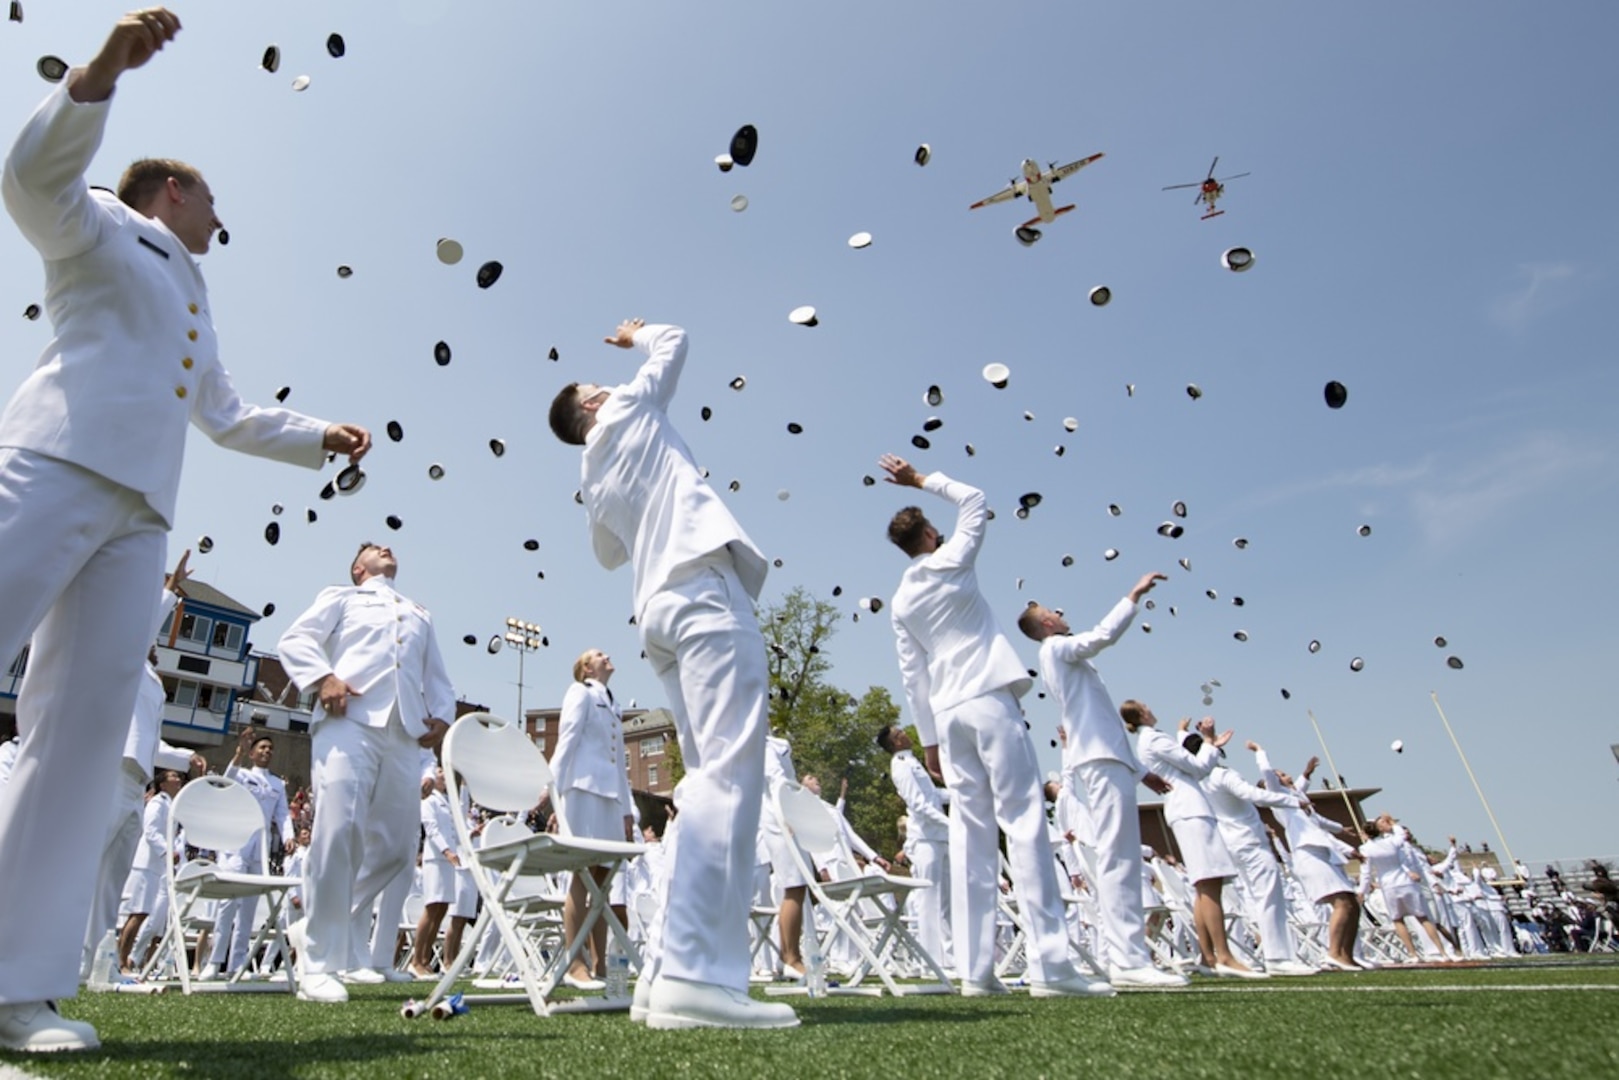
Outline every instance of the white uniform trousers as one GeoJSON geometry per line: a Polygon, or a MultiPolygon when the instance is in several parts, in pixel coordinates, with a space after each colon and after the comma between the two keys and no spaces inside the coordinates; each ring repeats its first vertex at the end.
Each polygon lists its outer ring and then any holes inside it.
{"type": "Polygon", "coordinates": [[[673,844],[666,837],[667,889],[649,938],[648,968],[655,973],[747,991],[749,971],[749,925],[757,834],[763,795],[768,681],[766,654],[749,595],[738,578],[728,552],[723,551],[685,569],[649,601],[640,619],[643,646],[666,691],[686,771],[674,794],[679,824],[673,844]]]}
{"type": "MultiPolygon", "coordinates": [[[[136,851],[142,840],[145,787],[150,775],[132,760],[123,759],[98,869],[93,903],[87,924],[81,959],[81,978],[87,978],[97,945],[108,930],[118,926],[118,913],[125,886],[129,878],[136,851]]],[[[165,868],[158,865],[157,870],[161,874],[165,868]]]]}
{"type": "Polygon", "coordinates": [[[1005,833],[1019,913],[1029,933],[1027,977],[1036,982],[1056,982],[1078,975],[1069,957],[1062,898],[1051,853],[1036,754],[1014,695],[1001,689],[937,713],[942,763],[953,794],[950,818],[950,868],[952,888],[953,944],[958,973],[966,981],[984,986],[994,979],[998,877],[998,832],[1005,833]]]}
{"type": "Polygon", "coordinates": [[[83,940],[94,899],[99,855],[105,845],[123,747],[151,637],[165,553],[166,524],[141,495],[76,466],[27,451],[0,448],[0,652],[9,664],[33,634],[33,649],[16,706],[20,745],[10,781],[0,795],[0,909],[12,915],[0,921],[0,1005],[72,997],[77,990],[83,940]]]}
{"type": "Polygon", "coordinates": [[[918,840],[911,849],[912,878],[930,883],[932,887],[915,891],[917,942],[943,968],[953,967],[952,957],[946,943],[946,928],[951,917],[951,862],[948,842],[918,840]]]}
{"type": "Polygon", "coordinates": [[[1152,966],[1151,954],[1146,947],[1142,893],[1140,824],[1135,791],[1137,779],[1133,768],[1119,761],[1102,760],[1078,764],[1076,772],[1087,804],[1091,846],[1095,856],[1097,880],[1092,883],[1101,917],[1101,934],[1105,947],[1106,962],[1110,967],[1132,969],[1152,966]]]}
{"type": "Polygon", "coordinates": [[[419,831],[420,777],[419,746],[404,730],[396,707],[386,727],[374,728],[344,717],[324,717],[314,728],[312,778],[316,815],[306,865],[305,907],[307,934],[304,962],[308,972],[333,973],[370,966],[371,915],[379,892],[412,860],[419,831]]]}
{"type": "Polygon", "coordinates": [[[374,925],[370,942],[370,967],[379,970],[389,970],[396,966],[398,935],[402,924],[405,905],[415,881],[415,867],[408,861],[379,893],[375,908],[374,925]]]}
{"type": "Polygon", "coordinates": [[[1253,837],[1246,829],[1228,826],[1223,820],[1219,825],[1219,831],[1239,871],[1239,878],[1244,888],[1248,918],[1259,932],[1264,959],[1269,963],[1296,960],[1295,949],[1288,927],[1287,906],[1279,867],[1266,839],[1253,837]]]}

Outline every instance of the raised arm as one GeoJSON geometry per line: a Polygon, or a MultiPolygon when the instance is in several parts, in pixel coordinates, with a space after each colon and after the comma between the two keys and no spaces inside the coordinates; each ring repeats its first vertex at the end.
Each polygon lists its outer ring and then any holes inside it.
{"type": "Polygon", "coordinates": [[[648,358],[625,389],[632,396],[644,396],[666,411],[676,391],[687,353],[687,338],[685,330],[678,326],[664,324],[644,325],[639,318],[621,323],[615,334],[605,339],[608,343],[624,347],[635,347],[646,353],[648,358]]]}

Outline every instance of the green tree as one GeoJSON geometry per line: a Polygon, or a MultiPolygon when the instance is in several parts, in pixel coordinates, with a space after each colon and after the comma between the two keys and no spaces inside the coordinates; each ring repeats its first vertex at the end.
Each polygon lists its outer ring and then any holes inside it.
{"type": "Polygon", "coordinates": [[[900,712],[885,688],[872,686],[858,699],[829,681],[832,666],[828,646],[842,617],[835,607],[798,587],[758,613],[769,654],[771,726],[791,742],[798,775],[819,777],[824,797],[834,802],[847,780],[845,813],[856,832],[887,858],[898,849],[897,821],[905,809],[889,781],[888,756],[874,742],[879,728],[898,721],[900,712]]]}

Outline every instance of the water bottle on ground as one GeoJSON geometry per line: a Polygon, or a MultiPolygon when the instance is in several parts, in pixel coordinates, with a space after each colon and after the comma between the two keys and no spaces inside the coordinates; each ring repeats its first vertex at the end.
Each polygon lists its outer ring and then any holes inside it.
{"type": "Polygon", "coordinates": [[[806,909],[804,913],[803,930],[801,948],[805,974],[806,993],[813,998],[825,997],[827,990],[827,984],[824,960],[820,948],[818,935],[815,929],[813,911],[806,909]]]}
{"type": "Polygon", "coordinates": [[[110,928],[103,936],[96,948],[87,985],[88,989],[102,991],[112,989],[116,977],[120,975],[116,932],[110,928]]]}
{"type": "Polygon", "coordinates": [[[609,933],[606,957],[605,993],[608,999],[621,1000],[629,997],[629,959],[622,947],[617,936],[609,933]]]}

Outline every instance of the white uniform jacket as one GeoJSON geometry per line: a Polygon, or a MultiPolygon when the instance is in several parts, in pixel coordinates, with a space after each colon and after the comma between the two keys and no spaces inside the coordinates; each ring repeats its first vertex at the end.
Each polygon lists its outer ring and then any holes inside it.
{"type": "Polygon", "coordinates": [[[1230,849],[1237,841],[1258,845],[1268,850],[1268,837],[1256,806],[1300,808],[1300,796],[1290,790],[1272,790],[1247,783],[1234,770],[1227,767],[1216,767],[1200,782],[1206,797],[1215,814],[1219,828],[1230,849]]]}
{"type": "Polygon", "coordinates": [[[265,769],[254,766],[243,768],[227,765],[225,776],[240,783],[255,797],[264,813],[267,828],[273,828],[280,834],[284,846],[291,843],[295,835],[295,830],[291,819],[284,780],[265,769]]]}
{"type": "Polygon", "coordinates": [[[897,792],[907,807],[907,845],[916,842],[947,843],[949,836],[949,819],[944,812],[945,792],[938,787],[909,749],[893,754],[890,761],[891,778],[897,792]]]}
{"type": "Polygon", "coordinates": [[[976,580],[976,560],[983,541],[988,509],[982,491],[935,471],[925,478],[924,489],[958,505],[955,531],[934,553],[916,557],[906,569],[891,603],[893,625],[905,694],[924,747],[938,745],[935,714],[1004,687],[1021,699],[1033,682],[1000,627],[976,580]]]}
{"type": "Polygon", "coordinates": [[[757,599],[769,568],[766,560],[703,477],[682,437],[668,421],[667,409],[675,393],[688,348],[684,329],[669,325],[647,325],[634,333],[634,344],[649,356],[631,382],[612,389],[587,437],[582,459],[581,495],[586,508],[594,552],[602,566],[612,569],[631,561],[634,573],[634,611],[637,616],[680,568],[728,547],[739,579],[749,595],[757,599]]]}
{"type": "Polygon", "coordinates": [[[166,793],[160,792],[147,801],[142,813],[142,835],[133,859],[132,870],[161,872],[164,868],[167,851],[167,837],[166,833],[172,801],[166,793]]]}
{"type": "MultiPolygon", "coordinates": [[[[140,684],[123,754],[125,760],[135,763],[143,772],[151,773],[154,767],[175,770],[184,775],[190,770],[190,752],[173,747],[160,738],[163,706],[166,700],[166,693],[159,674],[148,664],[140,684]]],[[[163,589],[158,612],[158,624],[176,609],[178,598],[173,592],[163,589]]]]}
{"type": "Polygon", "coordinates": [[[205,282],[194,259],[168,227],[129,208],[108,192],[89,190],[83,175],[100,144],[111,103],[73,103],[64,83],[35,111],[7,158],[0,186],[8,212],[45,262],[45,308],[57,332],[0,417],[0,447],[23,449],[75,464],[145,496],[149,506],[169,524],[173,519],[189,422],[226,448],[313,468],[323,465],[326,422],[281,409],[244,405],[220,362],[205,282]]]}
{"type": "Polygon", "coordinates": [[[1042,679],[1057,705],[1068,737],[1063,753],[1063,769],[1070,771],[1080,764],[1108,760],[1117,761],[1131,767],[1139,777],[1145,774],[1131,745],[1131,739],[1091,658],[1117,641],[1130,626],[1138,607],[1128,597],[1121,599],[1093,629],[1082,633],[1049,636],[1041,642],[1038,661],[1042,679]]]}
{"type": "MultiPolygon", "coordinates": [[[[370,727],[385,727],[396,702],[404,730],[415,738],[425,734],[428,718],[450,723],[455,718],[455,695],[437,644],[428,610],[397,593],[388,579],[377,575],[358,586],[333,586],[322,591],[315,601],[284,633],[277,646],[284,669],[299,687],[313,690],[326,675],[336,674],[357,692],[347,703],[347,717],[370,727]]],[[[319,724],[327,715],[317,700],[312,723],[319,724]]]]}
{"type": "Polygon", "coordinates": [[[420,804],[420,819],[425,835],[422,854],[423,860],[448,864],[447,852],[456,852],[458,860],[462,857],[453,818],[452,809],[446,793],[435,790],[420,804]]]}
{"type": "MultiPolygon", "coordinates": [[[[1317,849],[1334,862],[1342,865],[1354,849],[1333,835],[1339,826],[1318,814],[1312,807],[1275,807],[1276,819],[1283,825],[1288,848],[1309,847],[1317,849]]],[[[1264,751],[1260,750],[1255,756],[1267,789],[1281,791],[1291,790],[1301,795],[1306,793],[1302,776],[1291,789],[1282,783],[1264,751]]]]}
{"type": "Polygon", "coordinates": [[[564,697],[560,714],[557,743],[550,763],[557,791],[566,799],[566,792],[575,789],[617,801],[624,816],[634,813],[624,756],[621,712],[604,685],[594,680],[570,683],[564,697]]]}
{"type": "Polygon", "coordinates": [[[1213,770],[1219,750],[1206,739],[1196,755],[1186,750],[1180,740],[1185,734],[1172,735],[1152,726],[1142,726],[1137,731],[1138,751],[1142,765],[1171,783],[1172,787],[1164,802],[1166,821],[1170,824],[1193,818],[1215,818],[1215,813],[1199,782],[1213,770]]]}

